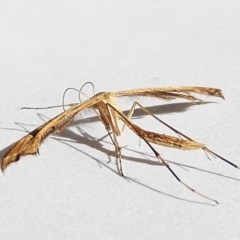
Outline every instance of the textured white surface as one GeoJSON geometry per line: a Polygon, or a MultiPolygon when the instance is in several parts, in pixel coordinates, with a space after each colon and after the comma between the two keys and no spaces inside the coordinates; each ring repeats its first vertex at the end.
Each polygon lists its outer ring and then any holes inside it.
{"type": "MultiPolygon", "coordinates": [[[[1,157],[5,151],[5,148],[45,121],[59,113],[62,109],[20,111],[21,106],[47,106],[60,104],[63,91],[68,87],[80,88],[85,81],[93,81],[96,92],[129,89],[138,87],[192,85],[217,87],[223,89],[227,101],[210,99],[218,103],[193,106],[181,112],[183,105],[165,105],[158,111],[163,111],[162,119],[199,141],[207,144],[210,148],[234,162],[240,165],[239,133],[240,125],[239,101],[240,83],[240,1],[124,1],[0,1],[0,92],[1,108],[0,131],[1,157]],[[16,123],[24,125],[24,129],[16,123]]],[[[155,164],[155,159],[145,154],[153,155],[146,145],[130,132],[126,131],[121,141],[122,146],[127,145],[127,149],[123,149],[123,165],[125,175],[133,180],[127,181],[117,174],[113,147],[108,137],[98,142],[106,133],[100,122],[90,118],[89,122],[85,121],[81,124],[64,131],[61,135],[48,138],[40,148],[40,156],[28,156],[23,158],[16,164],[11,165],[0,178],[0,239],[7,239],[234,239],[240,238],[240,171],[216,159],[208,160],[202,151],[182,152],[157,146],[156,148],[164,158],[189,165],[198,169],[188,168],[189,172],[177,166],[172,165],[177,174],[185,181],[196,189],[218,200],[220,205],[212,207],[211,203],[187,190],[174,179],[166,169],[155,164]],[[55,140],[61,137],[64,141],[55,140]]],[[[148,129],[161,132],[165,129],[146,115],[133,121],[148,129]]],[[[147,106],[165,104],[165,102],[154,100],[146,100],[142,103],[147,106]]],[[[73,92],[68,94],[68,101],[77,101],[77,94],[73,92]]],[[[121,106],[125,109],[129,109],[133,101],[127,99],[121,106]]],[[[91,89],[86,91],[91,95],[91,89]]]]}

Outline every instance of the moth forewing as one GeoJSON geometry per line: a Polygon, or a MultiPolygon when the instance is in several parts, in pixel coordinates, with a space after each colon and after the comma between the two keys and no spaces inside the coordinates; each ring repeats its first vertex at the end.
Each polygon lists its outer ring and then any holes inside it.
{"type": "Polygon", "coordinates": [[[123,96],[138,96],[153,97],[172,100],[170,99],[181,98],[186,99],[192,101],[201,101],[203,100],[197,98],[190,94],[195,93],[208,96],[224,98],[224,97],[221,90],[216,88],[201,87],[197,87],[191,86],[193,87],[186,86],[182,86],[180,87],[165,87],[157,88],[159,87],[148,88],[144,88],[129,90],[114,92],[114,95],[118,97],[123,96]]]}
{"type": "Polygon", "coordinates": [[[14,144],[8,151],[4,156],[2,160],[1,168],[3,172],[7,166],[11,163],[19,160],[21,156],[34,154],[38,153],[38,149],[43,140],[48,136],[53,133],[62,130],[73,118],[77,114],[84,109],[89,107],[95,104],[101,100],[104,95],[104,93],[88,100],[80,104],[69,109],[43,124],[25,136],[14,144]]]}

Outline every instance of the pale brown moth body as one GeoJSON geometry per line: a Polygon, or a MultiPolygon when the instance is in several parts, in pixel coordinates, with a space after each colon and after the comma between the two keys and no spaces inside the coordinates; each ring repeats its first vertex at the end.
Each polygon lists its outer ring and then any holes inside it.
{"type": "Polygon", "coordinates": [[[103,123],[111,138],[115,146],[117,157],[119,161],[120,172],[123,176],[121,161],[121,149],[118,144],[117,137],[121,135],[123,129],[126,126],[142,139],[144,140],[154,153],[159,162],[163,165],[166,166],[173,176],[187,188],[207,199],[218,202],[196,191],[180,180],[167,163],[161,158],[159,153],[154,149],[150,143],[183,150],[189,150],[202,149],[206,151],[237,168],[240,168],[238,166],[210,150],[203,144],[197,142],[178,131],[151,113],[137,102],[135,102],[127,117],[124,115],[118,105],[116,99],[117,97],[132,96],[130,97],[139,96],[152,97],[166,100],[170,100],[180,98],[192,101],[203,101],[190,94],[195,93],[210,96],[224,98],[221,89],[201,87],[165,87],[163,88],[146,88],[122,91],[114,92],[104,92],[96,94],[91,98],[70,108],[37,128],[21,139],[14,144],[3,157],[1,167],[3,172],[9,164],[18,161],[22,155],[23,156],[38,153],[38,149],[43,140],[50,134],[60,131],[66,127],[76,115],[85,109],[90,108],[94,108],[97,112],[100,119],[103,123]],[[160,122],[168,127],[180,137],[175,137],[163,134],[153,132],[143,129],[135,124],[130,119],[137,104],[142,110],[151,115],[160,122]],[[121,130],[118,122],[119,120],[123,121],[124,125],[121,130]]]}

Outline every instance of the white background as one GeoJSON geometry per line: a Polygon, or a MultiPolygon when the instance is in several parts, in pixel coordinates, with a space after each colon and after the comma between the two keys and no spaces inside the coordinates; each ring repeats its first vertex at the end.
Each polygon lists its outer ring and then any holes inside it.
{"type": "MultiPolygon", "coordinates": [[[[60,104],[64,90],[69,87],[80,88],[86,81],[94,82],[96,92],[124,90],[133,88],[190,85],[218,87],[223,90],[226,101],[214,98],[203,98],[216,103],[191,106],[184,101],[166,102],[155,99],[136,99],[146,106],[158,106],[155,110],[161,118],[191,137],[206,144],[211,149],[240,165],[239,131],[240,127],[239,99],[240,85],[240,1],[140,1],[64,1],[8,1],[2,0],[0,4],[0,99],[1,103],[0,136],[1,158],[8,146],[35,128],[62,111],[62,108],[46,110],[19,110],[24,106],[48,106],[60,104]]],[[[118,176],[114,148],[106,134],[104,127],[97,119],[86,113],[69,128],[60,134],[48,138],[40,148],[40,156],[27,156],[7,168],[5,173],[0,175],[0,239],[190,239],[240,239],[240,171],[217,159],[208,160],[203,151],[182,151],[155,146],[165,159],[188,165],[192,168],[182,168],[175,165],[171,165],[175,172],[186,182],[199,191],[219,201],[218,206],[186,189],[174,179],[166,169],[158,165],[150,149],[127,129],[120,141],[122,146],[127,146],[122,150],[124,172],[128,180],[118,176]]],[[[133,121],[145,128],[158,132],[170,133],[152,118],[139,114],[133,121]]],[[[78,101],[77,92],[68,92],[66,102],[78,101]]],[[[134,101],[127,99],[120,104],[124,110],[129,109],[134,101]]],[[[84,90],[88,95],[92,95],[92,88],[88,85],[84,90]]]]}

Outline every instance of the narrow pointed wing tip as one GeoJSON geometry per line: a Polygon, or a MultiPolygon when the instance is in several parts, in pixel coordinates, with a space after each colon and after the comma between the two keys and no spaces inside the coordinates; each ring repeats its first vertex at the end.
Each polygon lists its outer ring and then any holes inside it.
{"type": "Polygon", "coordinates": [[[219,89],[215,89],[215,92],[212,94],[215,95],[217,97],[219,97],[225,100],[225,98],[221,90],[219,89]]]}
{"type": "Polygon", "coordinates": [[[6,166],[3,166],[2,164],[1,168],[3,175],[5,172],[6,166]]]}
{"type": "Polygon", "coordinates": [[[8,156],[4,156],[6,157],[3,157],[1,165],[1,169],[4,174],[5,169],[9,166],[8,165],[19,160],[19,157],[17,156],[12,156],[11,158],[8,156]]]}
{"type": "Polygon", "coordinates": [[[36,155],[38,154],[39,156],[39,152],[38,148],[30,148],[28,149],[29,148],[25,149],[25,152],[18,153],[20,152],[14,153],[10,152],[6,153],[6,155],[2,158],[1,167],[2,172],[4,173],[5,170],[8,166],[9,165],[15,162],[19,161],[19,160],[22,156],[29,155],[36,155]]]}
{"type": "Polygon", "coordinates": [[[215,88],[204,88],[200,87],[199,89],[200,91],[198,93],[207,95],[215,97],[217,97],[221,98],[225,100],[224,96],[221,89],[215,88]]]}
{"type": "Polygon", "coordinates": [[[221,92],[219,96],[221,98],[224,100],[225,100],[225,98],[222,92],[221,92]]]}
{"type": "Polygon", "coordinates": [[[9,163],[2,162],[1,167],[2,172],[4,175],[5,170],[9,164],[9,163]]]}

